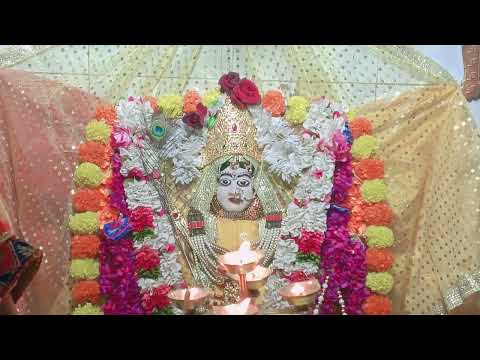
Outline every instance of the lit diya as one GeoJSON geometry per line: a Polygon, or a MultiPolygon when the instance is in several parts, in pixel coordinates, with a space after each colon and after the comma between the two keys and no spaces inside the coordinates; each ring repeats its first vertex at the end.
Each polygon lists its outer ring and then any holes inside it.
{"type": "MultiPolygon", "coordinates": [[[[254,270],[246,274],[246,278],[247,288],[254,291],[258,290],[264,286],[266,282],[268,277],[271,275],[272,271],[271,269],[258,265],[257,265],[254,270]]],[[[228,274],[229,277],[239,282],[239,275],[235,274],[228,274]]]]}
{"type": "Polygon", "coordinates": [[[225,306],[213,306],[213,311],[215,315],[254,315],[258,313],[258,309],[256,305],[251,302],[252,298],[247,298],[237,304],[233,304],[225,306]]]}
{"type": "Polygon", "coordinates": [[[192,311],[197,307],[201,305],[205,302],[209,295],[209,294],[205,289],[199,288],[194,287],[194,288],[181,289],[173,290],[168,293],[168,298],[178,306],[182,308],[185,313],[188,313],[192,311]]]}
{"type": "Polygon", "coordinates": [[[292,283],[280,289],[279,290],[279,294],[290,304],[298,307],[302,307],[310,305],[315,301],[316,294],[322,289],[319,283],[316,279],[312,280],[292,283]]]}
{"type": "Polygon", "coordinates": [[[239,250],[225,253],[224,255],[219,256],[218,261],[223,268],[230,274],[238,275],[238,279],[240,286],[240,297],[243,299],[248,297],[248,290],[246,278],[246,274],[254,270],[259,262],[264,258],[263,252],[256,250],[250,250],[250,241],[244,241],[240,246],[239,250]]]}

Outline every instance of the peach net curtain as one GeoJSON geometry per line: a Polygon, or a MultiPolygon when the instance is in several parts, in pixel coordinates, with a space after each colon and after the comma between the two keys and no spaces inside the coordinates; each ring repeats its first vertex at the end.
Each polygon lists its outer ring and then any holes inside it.
{"type": "Polygon", "coordinates": [[[10,223],[17,236],[26,240],[44,252],[45,256],[37,276],[18,304],[22,311],[32,314],[66,314],[69,310],[69,298],[66,286],[68,280],[69,252],[70,235],[66,224],[70,210],[72,182],[72,175],[77,159],[79,141],[83,136],[82,129],[87,121],[92,118],[98,101],[95,97],[78,89],[68,87],[60,83],[38,77],[27,72],[14,70],[0,70],[0,208],[10,223]]]}
{"type": "MultiPolygon", "coordinates": [[[[18,234],[45,251],[46,257],[38,275],[21,304],[28,313],[65,313],[69,311],[67,287],[68,280],[69,238],[66,221],[71,210],[72,175],[77,159],[77,147],[83,137],[83,126],[92,116],[98,95],[112,102],[129,95],[156,95],[181,92],[188,88],[211,89],[225,71],[236,71],[255,80],[262,91],[281,87],[287,95],[327,96],[370,118],[381,141],[381,156],[386,162],[386,180],[391,191],[389,199],[395,212],[396,264],[393,270],[395,285],[393,290],[394,310],[396,314],[421,314],[446,313],[462,304],[480,289],[480,245],[479,241],[480,197],[480,152],[479,135],[459,89],[449,74],[426,58],[406,46],[196,46],[75,45],[14,48],[0,54],[0,66],[31,71],[38,76],[24,72],[1,70],[0,82],[1,200],[18,234]]],[[[474,302],[464,311],[480,313],[474,302]]]]}

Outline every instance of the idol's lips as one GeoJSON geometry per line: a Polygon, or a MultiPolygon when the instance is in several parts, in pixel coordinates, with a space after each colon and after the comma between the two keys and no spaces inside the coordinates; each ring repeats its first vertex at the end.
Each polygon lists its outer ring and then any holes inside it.
{"type": "Polygon", "coordinates": [[[238,198],[232,197],[228,198],[229,201],[233,203],[238,205],[239,204],[243,201],[242,200],[238,198]]]}

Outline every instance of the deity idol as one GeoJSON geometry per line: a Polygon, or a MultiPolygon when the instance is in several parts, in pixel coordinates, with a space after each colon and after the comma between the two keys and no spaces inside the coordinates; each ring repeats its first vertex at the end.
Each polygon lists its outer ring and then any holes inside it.
{"type": "Polygon", "coordinates": [[[194,279],[204,287],[216,286],[218,294],[222,290],[230,290],[230,297],[235,291],[233,282],[223,275],[217,261],[218,256],[228,251],[236,251],[240,246],[242,241],[250,241],[253,248],[261,249],[265,254],[262,266],[269,266],[272,261],[280,234],[282,218],[282,207],[275,191],[265,172],[261,162],[261,152],[258,147],[256,129],[249,111],[239,109],[227,98],[225,104],[218,114],[215,128],[209,133],[204,153],[204,166],[201,177],[191,201],[188,216],[188,224],[194,262],[192,270],[194,279]]]}

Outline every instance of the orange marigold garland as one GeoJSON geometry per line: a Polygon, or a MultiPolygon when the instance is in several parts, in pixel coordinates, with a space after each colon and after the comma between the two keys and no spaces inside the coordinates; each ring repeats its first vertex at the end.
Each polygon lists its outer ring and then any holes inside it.
{"type": "Polygon", "coordinates": [[[94,258],[98,256],[99,249],[100,243],[100,238],[96,235],[75,235],[72,241],[71,248],[71,256],[73,259],[90,258],[94,258]]]}
{"type": "Polygon", "coordinates": [[[392,305],[391,300],[387,297],[383,295],[379,295],[373,294],[368,297],[362,307],[363,312],[367,315],[389,315],[392,310],[392,305]]]}
{"type": "Polygon", "coordinates": [[[390,207],[385,203],[376,203],[374,204],[367,204],[363,207],[364,215],[364,222],[368,225],[381,225],[385,226],[390,224],[393,219],[393,213],[390,207]]]}
{"type": "Polygon", "coordinates": [[[364,180],[380,179],[384,177],[384,162],[380,160],[374,159],[363,159],[353,164],[354,173],[359,179],[364,180]]]}
{"type": "Polygon", "coordinates": [[[392,267],[394,259],[391,250],[386,249],[369,248],[366,253],[366,259],[368,270],[374,272],[383,272],[387,271],[392,267]]]}
{"type": "Polygon", "coordinates": [[[200,95],[196,91],[190,90],[192,91],[188,91],[184,97],[184,101],[183,110],[186,113],[196,112],[197,110],[197,106],[201,101],[200,95]]]}
{"type": "Polygon", "coordinates": [[[81,162],[88,162],[93,163],[99,166],[100,168],[105,169],[110,165],[111,151],[110,146],[105,145],[99,142],[93,141],[89,141],[85,143],[82,143],[79,147],[79,156],[81,162]]]}
{"type": "Polygon", "coordinates": [[[351,131],[352,135],[353,138],[356,139],[361,136],[364,135],[371,135],[373,131],[372,125],[371,124],[369,120],[364,117],[358,117],[349,122],[349,127],[351,131]]]}
{"type": "Polygon", "coordinates": [[[74,284],[72,291],[72,299],[75,305],[83,304],[88,302],[94,304],[98,304],[100,301],[100,286],[96,280],[83,280],[85,281],[80,281],[74,284]]]}
{"type": "MultiPolygon", "coordinates": [[[[109,208],[108,203],[108,199],[105,187],[111,180],[111,158],[112,152],[110,144],[101,140],[104,138],[98,138],[99,140],[93,140],[85,142],[79,146],[79,156],[80,162],[88,164],[94,164],[101,168],[103,173],[103,180],[99,186],[92,188],[80,188],[74,193],[73,200],[73,210],[78,213],[91,212],[95,212],[99,221],[99,225],[102,227],[104,223],[115,219],[119,215],[116,211],[109,208]]],[[[101,302],[101,289],[97,278],[86,281],[80,281],[74,282],[71,293],[74,306],[73,313],[78,314],[83,312],[77,306],[85,304],[86,306],[97,305],[101,302]]],[[[99,249],[101,242],[98,234],[92,234],[88,235],[75,235],[72,240],[71,249],[71,255],[72,259],[91,259],[97,261],[99,254],[99,249]]],[[[96,110],[96,119],[98,123],[104,122],[109,128],[113,127],[117,120],[117,115],[116,110],[113,106],[107,105],[101,105],[96,110]]]]}
{"type": "Polygon", "coordinates": [[[284,114],[286,109],[285,104],[285,100],[283,95],[280,91],[276,90],[271,90],[264,94],[262,101],[262,105],[264,109],[271,113],[273,117],[279,117],[284,114]]]}
{"type": "MultiPolygon", "coordinates": [[[[345,207],[350,209],[351,213],[349,224],[349,231],[353,234],[361,237],[366,240],[367,234],[371,234],[373,231],[366,231],[368,226],[386,226],[390,225],[393,219],[393,212],[386,202],[370,203],[363,198],[360,190],[364,181],[377,180],[384,179],[384,162],[378,159],[370,158],[367,153],[367,158],[360,159],[352,163],[355,178],[354,183],[349,192],[345,203],[345,207]]],[[[366,262],[369,273],[367,277],[367,284],[371,293],[364,303],[362,307],[364,314],[371,315],[386,315],[391,313],[392,309],[391,300],[385,294],[389,289],[391,279],[391,275],[387,272],[392,268],[394,261],[393,253],[388,249],[368,248],[366,254],[366,262]],[[382,294],[376,293],[374,291],[382,291],[382,294]]],[[[372,135],[373,131],[372,125],[368,119],[364,117],[358,117],[348,123],[354,139],[367,135],[372,135]]]]}
{"type": "Polygon", "coordinates": [[[91,211],[95,212],[99,211],[106,205],[107,201],[107,195],[99,188],[95,189],[83,188],[77,190],[73,198],[73,207],[76,212],[82,212],[91,211]]]}
{"type": "Polygon", "coordinates": [[[109,125],[112,127],[117,120],[117,113],[115,107],[114,107],[110,105],[102,105],[97,107],[95,116],[98,121],[103,121],[109,125]]]}

